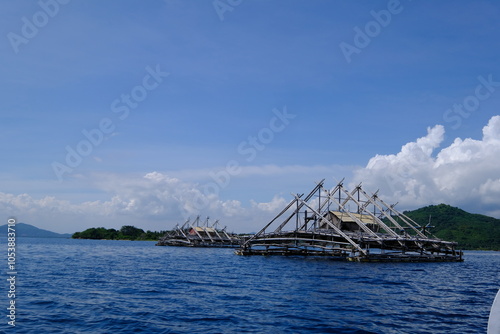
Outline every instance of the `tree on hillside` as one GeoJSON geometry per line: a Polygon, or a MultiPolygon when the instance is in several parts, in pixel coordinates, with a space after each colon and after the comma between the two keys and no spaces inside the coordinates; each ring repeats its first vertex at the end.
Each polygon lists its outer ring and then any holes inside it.
{"type": "Polygon", "coordinates": [[[103,227],[99,227],[97,228],[93,228],[85,229],[87,230],[81,232],[77,232],[72,235],[72,238],[77,239],[116,239],[118,236],[118,231],[114,229],[107,229],[103,227]]]}
{"type": "Polygon", "coordinates": [[[107,229],[103,227],[91,228],[85,230],[81,232],[77,232],[72,235],[72,238],[77,239],[93,239],[124,240],[149,240],[153,241],[158,240],[167,232],[163,231],[156,232],[148,230],[146,233],[144,230],[128,225],[124,225],[126,226],[122,226],[120,230],[112,229],[107,229]]]}
{"type": "Polygon", "coordinates": [[[135,240],[139,238],[144,234],[145,234],[144,230],[129,225],[125,225],[120,229],[120,233],[123,237],[125,239],[135,240]]]}

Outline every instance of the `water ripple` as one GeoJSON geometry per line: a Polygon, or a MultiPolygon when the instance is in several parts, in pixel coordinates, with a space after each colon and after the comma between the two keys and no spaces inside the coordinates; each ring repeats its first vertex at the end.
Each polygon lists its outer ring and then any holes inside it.
{"type": "MultiPolygon", "coordinates": [[[[327,259],[292,257],[243,257],[234,255],[230,249],[198,249],[154,246],[153,242],[135,242],[41,239],[19,239],[17,314],[16,333],[287,333],[362,333],[366,334],[437,333],[485,333],[490,306],[498,288],[500,258],[496,252],[467,252],[465,263],[396,263],[359,264],[331,261],[327,259]]],[[[0,325],[0,331],[9,330],[5,323],[0,325]]]]}

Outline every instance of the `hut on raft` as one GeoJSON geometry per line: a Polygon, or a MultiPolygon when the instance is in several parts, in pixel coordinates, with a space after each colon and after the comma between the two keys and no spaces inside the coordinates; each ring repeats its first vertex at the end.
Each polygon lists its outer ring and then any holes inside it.
{"type": "Polygon", "coordinates": [[[156,246],[178,246],[201,247],[238,247],[241,243],[241,238],[233,233],[228,233],[226,230],[227,227],[219,228],[219,221],[217,220],[212,224],[209,223],[209,217],[202,224],[198,215],[194,222],[191,223],[189,218],[182,226],[177,225],[175,229],[166,233],[158,242],[156,246]]]}
{"type": "Polygon", "coordinates": [[[325,189],[323,179],[308,195],[296,194],[289,204],[273,219],[254,235],[244,241],[236,253],[240,255],[300,255],[327,256],[338,260],[370,262],[454,262],[463,261],[463,253],[456,250],[457,243],[440,239],[430,233],[428,226],[420,224],[395,209],[395,205],[388,204],[378,197],[377,193],[370,194],[363,190],[360,184],[351,191],[345,190],[342,179],[332,190],[325,189]]]}

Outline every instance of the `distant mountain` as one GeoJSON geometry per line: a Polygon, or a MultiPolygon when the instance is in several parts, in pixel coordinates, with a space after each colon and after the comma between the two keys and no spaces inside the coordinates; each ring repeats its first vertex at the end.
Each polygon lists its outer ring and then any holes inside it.
{"type": "Polygon", "coordinates": [[[444,204],[426,206],[416,210],[403,212],[422,226],[428,225],[430,217],[430,225],[434,227],[429,228],[430,232],[439,238],[448,241],[454,241],[458,242],[458,247],[464,249],[477,249],[500,250],[500,219],[478,214],[469,213],[461,209],[444,204]]]}
{"type": "MultiPolygon", "coordinates": [[[[28,237],[51,238],[71,238],[71,234],[61,234],[38,228],[32,225],[23,223],[17,223],[15,226],[16,237],[28,237]]],[[[0,226],[0,236],[7,236],[7,224],[0,226]]]]}

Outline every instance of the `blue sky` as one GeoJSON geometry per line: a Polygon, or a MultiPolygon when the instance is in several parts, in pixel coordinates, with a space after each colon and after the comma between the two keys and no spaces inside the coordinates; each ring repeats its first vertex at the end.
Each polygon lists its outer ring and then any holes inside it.
{"type": "Polygon", "coordinates": [[[350,183],[362,181],[374,191],[380,187],[387,198],[406,198],[399,206],[403,209],[444,202],[476,212],[500,216],[500,207],[493,199],[500,194],[500,171],[497,164],[498,142],[485,140],[484,129],[495,134],[498,129],[494,116],[500,115],[499,21],[500,4],[495,1],[235,1],[74,1],[1,2],[0,19],[1,51],[0,147],[3,162],[0,171],[0,206],[5,218],[10,217],[59,232],[72,232],[94,226],[119,227],[125,223],[152,230],[166,229],[194,214],[210,215],[238,231],[253,231],[266,222],[293,193],[307,192],[319,179],[326,178],[330,186],[345,176],[350,183]],[[214,192],[212,175],[226,175],[228,163],[236,165],[229,179],[220,180],[214,192]],[[94,144],[81,132],[98,130],[103,121],[108,132],[94,137],[94,144]],[[72,167],[66,162],[68,148],[82,152],[72,167]],[[390,168],[375,169],[368,163],[374,159],[389,161],[390,168]],[[204,207],[192,205],[193,192],[204,198],[204,207]],[[441,185],[442,179],[459,171],[469,171],[441,185]],[[420,148],[419,143],[432,141],[430,152],[420,148]],[[468,103],[468,110],[454,111],[454,105],[468,103]],[[348,45],[358,51],[346,55],[341,46],[348,45]],[[63,174],[55,172],[54,165],[68,167],[63,174]],[[412,189],[417,184],[426,190],[416,194],[412,189]],[[406,144],[412,154],[398,154],[406,144]],[[423,153],[427,159],[411,160],[423,153]],[[386,185],[396,175],[400,181],[386,185]]]}

